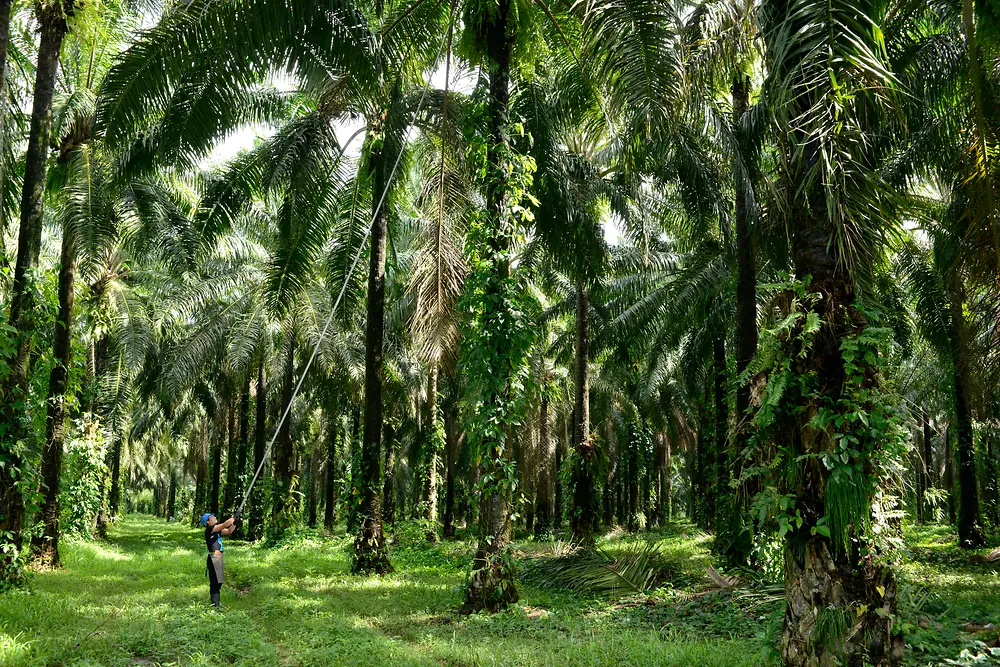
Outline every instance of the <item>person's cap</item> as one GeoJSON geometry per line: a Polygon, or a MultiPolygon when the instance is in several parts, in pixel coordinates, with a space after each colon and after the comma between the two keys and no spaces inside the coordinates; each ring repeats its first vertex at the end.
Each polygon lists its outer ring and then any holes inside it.
{"type": "Polygon", "coordinates": [[[202,515],[201,520],[201,525],[205,526],[206,525],[209,518],[210,517],[215,515],[213,514],[207,513],[202,515]]]}

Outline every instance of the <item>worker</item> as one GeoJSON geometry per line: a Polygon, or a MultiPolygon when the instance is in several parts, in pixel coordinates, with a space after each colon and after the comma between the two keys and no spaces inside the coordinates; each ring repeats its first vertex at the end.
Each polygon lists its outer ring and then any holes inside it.
{"type": "Polygon", "coordinates": [[[207,572],[210,584],[210,591],[211,601],[216,609],[221,608],[220,599],[221,588],[224,581],[223,550],[221,536],[228,536],[236,529],[235,522],[238,516],[233,517],[220,524],[215,515],[207,512],[201,519],[201,523],[205,528],[205,540],[208,551],[207,564],[207,572]]]}

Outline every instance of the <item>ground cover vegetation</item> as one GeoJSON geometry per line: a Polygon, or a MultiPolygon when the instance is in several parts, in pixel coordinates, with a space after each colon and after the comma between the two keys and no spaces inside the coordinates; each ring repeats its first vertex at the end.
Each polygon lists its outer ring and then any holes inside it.
{"type": "Polygon", "coordinates": [[[989,0],[590,0],[394,0],[0,1],[0,414],[0,658],[14,664],[340,663],[866,665],[987,663],[1000,660],[997,573],[1000,507],[1000,215],[998,173],[1000,10],[989,0]],[[195,526],[203,511],[226,515],[243,508],[222,617],[195,602],[201,582],[195,526]],[[220,649],[210,639],[235,627],[232,644],[220,649]]]}

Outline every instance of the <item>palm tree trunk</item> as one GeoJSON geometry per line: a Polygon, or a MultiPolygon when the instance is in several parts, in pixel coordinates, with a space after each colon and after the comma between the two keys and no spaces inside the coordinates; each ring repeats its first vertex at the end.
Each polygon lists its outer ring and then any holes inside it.
{"type": "Polygon", "coordinates": [[[383,522],[388,525],[394,525],[396,516],[395,503],[394,469],[395,465],[395,429],[390,422],[386,422],[384,429],[385,459],[384,469],[385,469],[382,493],[383,511],[383,522]]]}
{"type": "MultiPolygon", "coordinates": [[[[0,0],[0,99],[7,100],[6,87],[6,72],[7,54],[9,41],[12,0],[0,0]]],[[[6,135],[6,103],[0,107],[0,138],[6,135]]],[[[5,178],[3,167],[4,161],[0,159],[0,201],[3,201],[5,178]]],[[[7,221],[4,212],[0,207],[0,235],[6,237],[7,221]]],[[[5,250],[0,247],[0,268],[9,270],[9,262],[5,250]]]]}
{"type": "Polygon", "coordinates": [[[620,473],[618,446],[614,431],[612,418],[609,414],[605,420],[605,452],[607,467],[603,496],[603,523],[606,529],[612,528],[615,520],[616,504],[616,489],[620,473]]]}
{"type": "MultiPolygon", "coordinates": [[[[736,234],[737,284],[736,288],[737,330],[737,374],[742,374],[752,360],[756,352],[758,342],[756,296],[756,273],[753,240],[750,229],[747,201],[748,194],[745,180],[736,175],[733,180],[736,194],[734,219],[736,234]]],[[[738,143],[742,136],[740,125],[749,105],[749,77],[741,73],[734,77],[732,85],[733,111],[733,123],[738,143]]],[[[746,412],[749,406],[750,388],[749,383],[740,383],[736,395],[737,423],[744,426],[747,417],[746,412]]]]}
{"type": "Polygon", "coordinates": [[[392,571],[382,527],[380,468],[380,455],[383,420],[382,386],[384,373],[383,360],[386,243],[388,212],[380,200],[389,186],[387,168],[382,150],[373,150],[370,165],[372,176],[372,201],[375,208],[371,228],[367,304],[365,375],[364,426],[359,470],[355,487],[360,491],[361,503],[358,513],[360,527],[354,545],[353,573],[382,574],[392,571]]]}
{"type": "MultiPolygon", "coordinates": [[[[273,453],[274,490],[272,497],[271,525],[268,534],[279,538],[290,522],[290,515],[293,511],[290,500],[292,478],[293,448],[291,429],[291,412],[280,426],[273,453]]],[[[286,336],[286,346],[287,350],[282,380],[281,411],[287,410],[292,400],[295,383],[294,371],[295,341],[294,324],[289,320],[286,336]]]]}
{"type": "Polygon", "coordinates": [[[554,491],[553,514],[552,525],[555,530],[561,528],[563,519],[563,487],[561,478],[559,474],[561,470],[564,458],[564,454],[569,442],[569,431],[568,420],[564,414],[562,420],[562,431],[561,436],[556,439],[554,464],[552,474],[554,482],[554,491]]]}
{"type": "Polygon", "coordinates": [[[953,427],[949,425],[945,428],[944,439],[945,443],[943,484],[948,494],[948,501],[949,523],[956,526],[957,521],[956,500],[954,472],[954,462],[955,456],[953,444],[954,440],[953,435],[953,427]]]}
{"type": "Polygon", "coordinates": [[[326,466],[324,528],[328,531],[332,531],[337,518],[338,478],[337,455],[337,443],[339,435],[339,425],[340,421],[335,408],[327,413],[327,431],[328,444],[326,466]]]}
{"type": "Polygon", "coordinates": [[[671,460],[671,439],[665,434],[661,434],[662,443],[661,444],[663,455],[660,474],[660,493],[663,505],[661,510],[663,522],[666,523],[672,521],[673,517],[672,497],[671,460]]]}
{"type": "Polygon", "coordinates": [[[265,362],[263,358],[259,362],[257,378],[256,397],[253,471],[250,478],[260,470],[261,474],[258,481],[250,491],[247,527],[247,540],[256,541],[263,537],[264,514],[264,500],[262,479],[263,473],[262,469],[266,448],[266,396],[267,392],[265,362]]]}
{"type": "MultiPolygon", "coordinates": [[[[485,44],[485,62],[489,80],[486,209],[494,228],[487,245],[487,256],[497,262],[488,289],[494,291],[490,296],[498,297],[501,286],[509,277],[509,260],[504,259],[510,248],[509,220],[504,204],[508,191],[508,176],[504,170],[507,160],[504,154],[509,147],[509,108],[511,57],[514,36],[509,25],[510,0],[499,0],[477,26],[485,44]]],[[[482,474],[495,482],[485,486],[479,506],[479,540],[463,607],[468,612],[483,610],[497,611],[518,600],[518,595],[514,583],[514,573],[506,560],[499,556],[507,547],[512,530],[510,517],[512,501],[510,488],[494,483],[506,479],[510,446],[502,440],[510,438],[510,432],[483,437],[481,444],[482,474]]],[[[503,374],[504,388],[498,393],[492,387],[482,401],[489,406],[500,406],[509,390],[509,368],[496,369],[503,374]]],[[[481,353],[503,359],[509,354],[509,342],[494,336],[494,348],[481,353]]],[[[509,322],[514,314],[507,312],[499,315],[509,322]]]]}
{"type": "Polygon", "coordinates": [[[729,493],[730,469],[730,463],[728,443],[728,404],[726,394],[726,377],[727,373],[725,339],[721,337],[716,337],[713,342],[714,397],[715,405],[715,440],[714,444],[716,473],[714,495],[716,503],[729,493]]]}
{"type": "Polygon", "coordinates": [[[1000,525],[1000,479],[997,478],[1000,471],[1000,448],[998,444],[995,422],[989,424],[986,428],[984,434],[987,441],[987,463],[986,478],[984,488],[984,501],[988,519],[993,526],[1000,525]]]}
{"type": "Polygon", "coordinates": [[[226,438],[225,426],[226,418],[226,412],[224,404],[217,404],[215,413],[213,417],[212,436],[212,463],[211,486],[209,492],[210,512],[216,515],[220,514],[221,470],[223,448],[226,438]]]}
{"type": "Polygon", "coordinates": [[[119,516],[121,500],[121,486],[120,482],[121,472],[122,444],[122,433],[116,432],[113,437],[114,441],[111,453],[111,485],[109,503],[109,513],[113,520],[119,516]]]}
{"type": "Polygon", "coordinates": [[[589,299],[587,287],[582,279],[578,279],[576,286],[576,344],[574,446],[576,457],[573,470],[573,500],[572,525],[573,541],[580,544],[593,544],[594,506],[594,467],[596,460],[596,451],[589,432],[589,420],[590,416],[589,399],[589,299]]]}
{"type": "Polygon", "coordinates": [[[208,467],[204,449],[202,449],[204,442],[204,427],[200,436],[199,450],[196,468],[196,478],[195,499],[193,513],[191,519],[193,527],[199,525],[199,519],[205,508],[208,483],[208,467]]]}
{"type": "Polygon", "coordinates": [[[924,464],[922,452],[923,447],[915,446],[911,459],[912,463],[912,467],[915,473],[915,484],[916,516],[917,523],[922,526],[925,522],[924,508],[925,502],[925,495],[926,465],[924,464]]]}
{"type": "Polygon", "coordinates": [[[550,533],[552,525],[552,510],[551,506],[552,488],[552,477],[555,454],[555,444],[550,435],[549,426],[549,397],[543,392],[540,400],[539,413],[539,459],[537,469],[537,487],[534,532],[537,537],[542,538],[550,533]]]}
{"type": "Polygon", "coordinates": [[[224,516],[231,516],[235,509],[238,465],[237,415],[237,402],[231,397],[226,404],[226,413],[228,417],[228,442],[226,472],[226,479],[223,498],[224,516]]]}
{"type": "MultiPolygon", "coordinates": [[[[17,258],[11,290],[8,322],[17,330],[18,338],[8,375],[0,393],[0,424],[7,426],[0,447],[0,535],[4,535],[0,550],[0,583],[12,580],[19,575],[16,563],[22,542],[22,525],[24,510],[20,473],[23,462],[20,443],[27,439],[23,399],[28,394],[29,366],[34,326],[32,292],[28,284],[28,276],[38,263],[42,236],[44,191],[54,89],[62,41],[67,31],[66,14],[72,13],[72,3],[65,8],[59,3],[37,5],[36,10],[41,35],[40,39],[27,152],[25,161],[17,258]]],[[[10,2],[0,9],[6,19],[0,30],[9,33],[10,2]]],[[[4,39],[4,67],[8,40],[4,39]]]]}
{"type": "Polygon", "coordinates": [[[443,537],[448,538],[455,537],[455,504],[456,482],[455,477],[456,459],[458,454],[459,436],[457,429],[457,421],[454,408],[450,407],[445,410],[444,420],[445,434],[445,453],[446,457],[445,466],[446,483],[445,490],[445,510],[443,518],[443,537]]]}
{"type": "Polygon", "coordinates": [[[956,421],[954,427],[958,452],[959,470],[959,493],[958,526],[959,542],[961,546],[973,548],[984,545],[984,537],[980,512],[978,485],[972,424],[972,414],[969,399],[972,390],[969,363],[969,335],[964,313],[965,301],[965,289],[957,270],[951,277],[950,306],[953,333],[952,342],[952,366],[955,372],[955,403],[956,421]]]}
{"type": "Polygon", "coordinates": [[[177,485],[177,475],[175,469],[170,469],[169,487],[165,517],[168,521],[172,519],[174,515],[176,505],[177,485]]]}
{"type": "Polygon", "coordinates": [[[926,478],[925,488],[928,489],[934,488],[937,482],[935,470],[932,433],[930,417],[928,413],[924,410],[923,414],[923,450],[926,478]]]}
{"type": "Polygon", "coordinates": [[[67,408],[68,371],[72,363],[72,313],[77,265],[76,234],[71,225],[67,225],[63,233],[58,293],[59,303],[53,348],[55,363],[50,373],[46,429],[46,441],[42,459],[41,472],[45,493],[41,508],[43,532],[34,545],[40,561],[59,566],[58,540],[59,536],[59,509],[58,495],[66,428],[67,408]]]}
{"type": "Polygon", "coordinates": [[[424,518],[430,521],[437,521],[437,488],[438,484],[437,473],[439,458],[437,434],[438,420],[437,402],[438,398],[438,369],[433,365],[428,372],[428,388],[426,418],[424,424],[426,435],[424,441],[427,448],[426,456],[427,462],[427,476],[425,482],[425,498],[427,502],[427,511],[424,518]]]}
{"type": "MultiPolygon", "coordinates": [[[[817,520],[826,515],[831,472],[823,463],[823,456],[833,444],[831,438],[818,436],[811,422],[818,410],[814,404],[790,416],[779,436],[796,463],[794,493],[796,511],[805,519],[802,525],[789,531],[785,540],[785,585],[786,607],[781,644],[782,659],[788,667],[808,667],[839,664],[893,665],[902,657],[902,637],[893,635],[892,628],[896,610],[896,580],[890,567],[880,562],[863,545],[841,546],[815,529],[817,520]]],[[[822,324],[808,353],[796,361],[795,373],[815,377],[815,393],[830,401],[839,400],[845,390],[846,373],[840,347],[846,337],[857,335],[867,324],[853,305],[854,286],[829,248],[830,229],[813,211],[824,211],[821,195],[814,194],[800,210],[793,226],[796,275],[813,275],[808,289],[820,295],[815,307],[822,324]]],[[[879,382],[873,373],[869,373],[872,385],[879,382]]]]}
{"type": "MultiPolygon", "coordinates": [[[[246,469],[249,452],[250,406],[250,379],[249,374],[245,380],[240,400],[237,454],[235,476],[235,496],[241,496],[241,502],[245,503],[243,496],[246,483],[246,469]]],[[[242,520],[237,523],[237,528],[233,536],[237,539],[245,539],[245,525],[242,520]]]]}
{"type": "Polygon", "coordinates": [[[316,484],[319,468],[318,454],[319,448],[316,446],[307,461],[308,471],[307,470],[308,482],[307,509],[307,525],[311,528],[315,528],[317,524],[317,501],[316,484]]]}

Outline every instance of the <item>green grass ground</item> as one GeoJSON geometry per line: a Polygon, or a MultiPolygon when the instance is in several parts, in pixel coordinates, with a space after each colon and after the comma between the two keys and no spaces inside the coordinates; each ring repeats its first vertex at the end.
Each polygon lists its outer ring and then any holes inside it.
{"type": "MultiPolygon", "coordinates": [[[[349,575],[348,540],[300,533],[269,549],[229,543],[226,556],[227,576],[222,613],[209,609],[201,531],[147,517],[131,516],[119,523],[105,543],[70,541],[63,546],[64,569],[35,573],[26,589],[0,595],[0,665],[404,665],[681,665],[746,666],[767,664],[764,635],[781,615],[773,601],[731,594],[697,595],[700,568],[708,561],[708,539],[681,526],[658,534],[664,553],[677,564],[672,579],[678,588],[656,592],[651,605],[644,597],[615,602],[521,585],[522,600],[516,608],[497,615],[464,617],[457,614],[471,546],[463,541],[427,546],[418,527],[398,533],[392,556],[397,573],[383,578],[360,578],[349,575]]],[[[905,569],[906,578],[921,581],[906,588],[911,609],[932,621],[926,630],[913,623],[908,629],[916,650],[908,652],[911,665],[959,658],[962,650],[983,651],[958,625],[976,619],[1000,621],[1000,580],[997,566],[965,566],[965,556],[947,544],[948,533],[930,530],[909,535],[915,550],[905,569]]],[[[526,554],[552,547],[523,543],[526,554]]]]}

